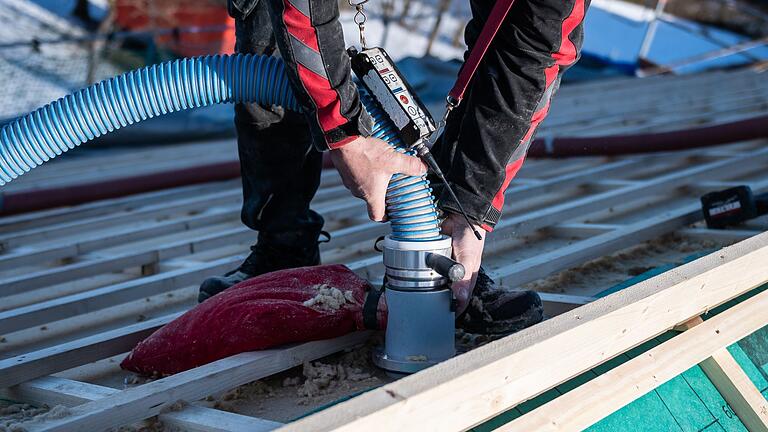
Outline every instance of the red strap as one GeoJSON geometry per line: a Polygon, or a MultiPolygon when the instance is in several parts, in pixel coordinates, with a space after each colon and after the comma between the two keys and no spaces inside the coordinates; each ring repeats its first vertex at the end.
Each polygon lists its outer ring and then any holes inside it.
{"type": "Polygon", "coordinates": [[[497,0],[481,32],[470,53],[469,57],[463,65],[458,75],[457,80],[453,87],[448,94],[450,103],[457,106],[463,98],[469,84],[477,70],[481,61],[512,6],[514,0],[497,0]]]}

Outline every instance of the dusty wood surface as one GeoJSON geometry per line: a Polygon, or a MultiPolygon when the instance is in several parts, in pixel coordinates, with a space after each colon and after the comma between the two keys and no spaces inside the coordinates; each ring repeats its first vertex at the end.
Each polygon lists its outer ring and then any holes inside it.
{"type": "MultiPolygon", "coordinates": [[[[481,423],[574,377],[611,358],[756,287],[768,282],[768,273],[761,265],[768,257],[768,233],[764,233],[616,293],[567,313],[385,386],[281,428],[285,431],[311,430],[315,431],[402,430],[425,427],[429,430],[463,430],[481,423]]],[[[731,320],[743,322],[743,327],[729,339],[724,338],[713,350],[734,342],[766,324],[766,318],[755,313],[768,302],[768,294],[761,294],[760,300],[742,314],[731,315],[731,320]]],[[[706,335],[725,332],[702,324],[687,332],[686,337],[710,330],[706,335]]],[[[709,355],[708,351],[670,374],[674,376],[709,355]]],[[[703,346],[706,338],[694,339],[703,346]]]]}
{"type": "Polygon", "coordinates": [[[717,375],[713,381],[734,410],[750,431],[765,431],[766,401],[725,348],[767,324],[768,318],[758,311],[768,306],[768,292],[764,292],[692,328],[681,335],[672,339],[621,365],[568,393],[518,418],[498,430],[505,431],[545,431],[582,430],[616,410],[650,391],[703,360],[702,367],[710,378],[717,375]]]}

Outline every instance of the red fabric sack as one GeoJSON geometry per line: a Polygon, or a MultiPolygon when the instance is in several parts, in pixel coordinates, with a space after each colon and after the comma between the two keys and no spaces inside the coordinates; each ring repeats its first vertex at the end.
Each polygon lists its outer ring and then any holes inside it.
{"type": "MultiPolygon", "coordinates": [[[[362,321],[362,307],[367,292],[372,286],[344,265],[326,265],[285,270],[262,275],[242,282],[202,303],[158,330],[137,345],[121,364],[121,368],[147,375],[164,375],[173,374],[243,352],[265,349],[285,344],[338,337],[364,328],[362,321]],[[331,288],[337,288],[347,295],[338,308],[315,302],[319,290],[326,292],[331,288]]],[[[385,318],[384,312],[379,312],[380,329],[385,318]]]]}

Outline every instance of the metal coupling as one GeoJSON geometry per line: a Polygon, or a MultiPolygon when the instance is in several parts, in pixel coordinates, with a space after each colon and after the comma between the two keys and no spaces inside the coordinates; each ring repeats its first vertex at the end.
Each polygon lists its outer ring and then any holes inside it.
{"type": "Polygon", "coordinates": [[[451,238],[442,235],[439,240],[425,241],[405,241],[395,240],[387,236],[384,241],[383,246],[384,262],[388,288],[406,291],[426,291],[446,288],[449,283],[463,278],[465,271],[463,266],[451,259],[451,238]]]}

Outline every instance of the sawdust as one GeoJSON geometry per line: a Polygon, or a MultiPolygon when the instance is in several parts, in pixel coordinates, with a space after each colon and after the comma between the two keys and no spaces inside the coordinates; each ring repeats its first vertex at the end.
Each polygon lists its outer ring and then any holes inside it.
{"type": "Polygon", "coordinates": [[[312,298],[304,302],[304,306],[311,307],[318,310],[331,311],[335,311],[340,309],[346,304],[356,304],[351,290],[343,291],[335,287],[328,286],[327,284],[320,284],[312,287],[317,290],[317,294],[312,298]]]}
{"type": "Polygon", "coordinates": [[[157,419],[157,417],[152,417],[154,418],[147,419],[134,425],[121,426],[121,427],[110,429],[107,431],[122,432],[182,432],[182,429],[164,423],[157,419]]]}
{"type": "Polygon", "coordinates": [[[156,373],[150,376],[144,376],[136,374],[132,374],[125,377],[123,381],[123,388],[129,388],[135,386],[142,385],[156,380],[162,377],[156,373]]]}
{"type": "Polygon", "coordinates": [[[225,401],[243,400],[253,398],[254,396],[265,397],[270,397],[273,393],[272,387],[268,384],[262,381],[254,381],[224,393],[220,400],[225,401]]]}
{"type": "Polygon", "coordinates": [[[0,409],[0,431],[5,432],[23,432],[28,430],[27,427],[36,426],[48,420],[58,419],[63,418],[71,414],[69,408],[61,405],[57,405],[51,408],[47,406],[39,407],[35,407],[28,404],[8,404],[0,409]]]}
{"type": "Polygon", "coordinates": [[[172,412],[178,412],[189,406],[188,402],[184,400],[178,400],[175,402],[162,407],[160,411],[161,414],[172,412]]]}
{"type": "MultiPolygon", "coordinates": [[[[27,404],[7,404],[3,405],[0,401],[0,432],[26,432],[31,428],[35,429],[40,427],[41,423],[51,420],[64,418],[72,414],[71,408],[61,405],[56,405],[51,408],[47,406],[37,407],[27,404]]],[[[111,429],[109,431],[124,432],[181,432],[179,428],[169,426],[164,424],[155,417],[133,424],[111,429]]],[[[178,401],[164,408],[161,413],[181,410],[189,404],[183,401],[178,401]]]]}
{"type": "Polygon", "coordinates": [[[333,392],[338,388],[348,386],[348,382],[358,382],[370,380],[374,378],[370,370],[370,348],[352,351],[343,355],[338,361],[326,363],[319,361],[304,363],[302,372],[304,381],[297,389],[297,394],[300,398],[299,403],[304,405],[310,403],[311,399],[333,392]]]}
{"type": "Polygon", "coordinates": [[[674,263],[692,254],[724,246],[713,241],[699,241],[685,238],[677,234],[670,234],[621,251],[617,253],[592,260],[581,265],[524,285],[522,289],[531,289],[542,292],[566,292],[570,294],[580,294],[579,289],[592,291],[583,294],[594,294],[615,284],[623,281],[630,277],[636,276],[666,263],[674,263]]]}
{"type": "Polygon", "coordinates": [[[374,366],[370,360],[371,346],[365,346],[342,353],[338,353],[246,385],[227,393],[213,395],[202,401],[203,405],[230,412],[283,422],[287,422],[307,413],[311,410],[391,381],[384,372],[374,366]]]}
{"type": "Polygon", "coordinates": [[[270,385],[262,381],[254,381],[223,393],[219,398],[210,395],[206,400],[214,402],[212,406],[217,409],[234,413],[238,412],[237,406],[241,401],[263,400],[273,395],[273,390],[270,385]]]}
{"type": "Polygon", "coordinates": [[[299,377],[287,377],[283,380],[282,385],[282,387],[293,387],[297,386],[301,384],[301,378],[299,377]]]}

